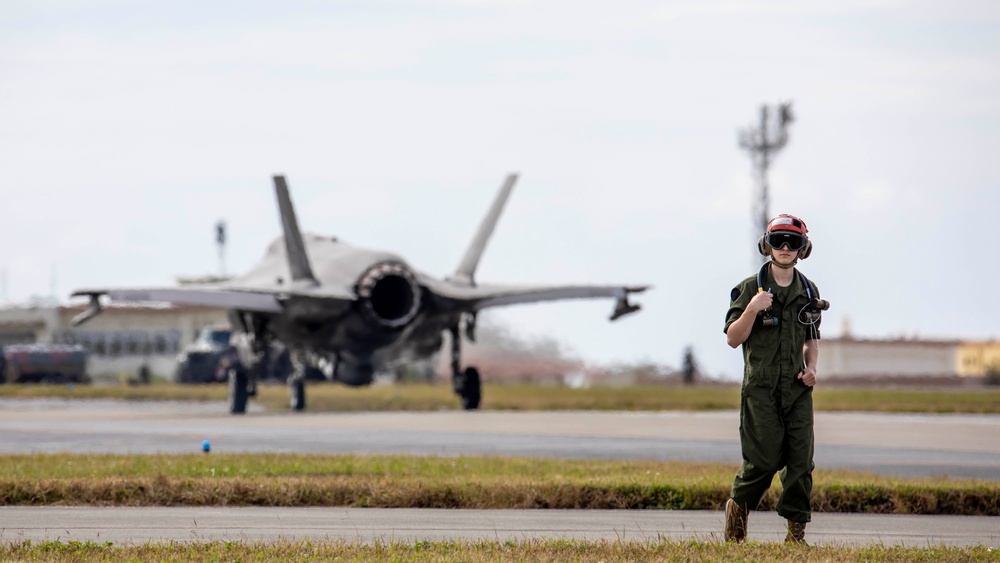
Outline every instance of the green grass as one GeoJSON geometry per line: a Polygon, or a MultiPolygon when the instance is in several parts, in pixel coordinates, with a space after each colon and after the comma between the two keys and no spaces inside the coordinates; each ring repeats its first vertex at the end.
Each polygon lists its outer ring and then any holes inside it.
{"type": "MultiPolygon", "coordinates": [[[[443,507],[452,508],[556,508],[721,509],[735,470],[735,465],[653,462],[544,460],[520,458],[258,454],[116,455],[37,454],[0,456],[0,505],[195,505],[443,507]]],[[[1000,561],[1000,553],[985,546],[962,548],[930,545],[918,548],[880,545],[810,547],[756,542],[734,545],[713,541],[678,541],[663,539],[645,542],[559,540],[399,542],[377,541],[373,544],[327,541],[160,543],[117,545],[107,542],[19,541],[13,538],[0,543],[0,561],[138,561],[414,561],[576,561],[916,561],[957,562],[1000,561]]],[[[823,511],[999,514],[1000,483],[935,479],[893,479],[843,471],[815,471],[814,510],[823,511]]],[[[773,509],[776,486],[765,500],[763,509],[773,509]]]]}
{"type": "Polygon", "coordinates": [[[942,546],[914,547],[874,545],[857,547],[839,546],[805,546],[750,542],[737,545],[718,542],[661,540],[647,542],[552,540],[523,540],[519,541],[453,541],[377,542],[373,544],[350,543],[342,541],[317,542],[313,541],[162,543],[117,546],[109,542],[12,542],[0,545],[0,561],[62,562],[121,561],[152,562],[167,561],[204,562],[237,561],[278,561],[299,562],[322,561],[419,562],[509,561],[558,562],[652,561],[757,561],[766,563],[791,561],[830,562],[878,561],[895,562],[933,562],[938,563],[998,561],[998,551],[984,546],[963,548],[942,546]]]}
{"type": "MultiPolygon", "coordinates": [[[[701,411],[739,408],[740,394],[739,386],[682,386],[594,387],[586,389],[530,385],[484,385],[482,408],[488,410],[680,410],[701,411]]],[[[1000,388],[983,388],[952,390],[913,390],[818,387],[814,395],[815,410],[829,412],[844,411],[1000,414],[1000,388]]],[[[404,384],[351,388],[336,384],[319,383],[307,385],[307,409],[312,412],[333,412],[401,410],[423,411],[460,409],[459,402],[449,385],[404,384]]],[[[87,385],[0,385],[0,397],[15,398],[60,397],[136,400],[170,400],[225,401],[227,388],[223,385],[190,385],[154,384],[149,386],[87,385]]],[[[288,410],[288,393],[284,386],[261,386],[257,401],[269,410],[278,412],[288,410]]]]}
{"type": "MultiPolygon", "coordinates": [[[[543,460],[523,458],[256,454],[112,455],[37,454],[0,456],[0,505],[259,506],[329,506],[439,508],[695,509],[720,510],[728,497],[736,465],[646,461],[543,460]]],[[[813,507],[816,512],[863,512],[874,513],[1000,515],[1000,482],[938,479],[894,479],[850,472],[817,470],[814,474],[813,507]]],[[[761,509],[773,509],[779,489],[777,482],[763,501],[761,509]]]]}

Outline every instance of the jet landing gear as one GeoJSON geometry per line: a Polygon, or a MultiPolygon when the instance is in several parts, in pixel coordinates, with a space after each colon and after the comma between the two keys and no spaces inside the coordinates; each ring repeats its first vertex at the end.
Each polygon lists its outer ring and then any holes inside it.
{"type": "Polygon", "coordinates": [[[304,377],[290,378],[288,384],[289,389],[290,405],[291,409],[295,411],[301,411],[305,409],[305,381],[304,377]]]}
{"type": "Polygon", "coordinates": [[[248,400],[250,395],[249,390],[249,376],[245,367],[240,364],[232,365],[228,370],[228,405],[230,414],[244,414],[246,410],[248,400]]]}
{"type": "Polygon", "coordinates": [[[473,410],[478,409],[481,401],[481,381],[479,371],[474,367],[467,367],[463,372],[453,372],[453,388],[456,394],[460,396],[464,410],[473,410]]]}
{"type": "Polygon", "coordinates": [[[481,401],[481,382],[480,375],[477,369],[470,366],[461,371],[460,336],[458,327],[454,327],[450,330],[452,347],[451,354],[452,382],[454,391],[461,399],[462,405],[465,410],[477,410],[481,401]]]}
{"type": "Polygon", "coordinates": [[[305,388],[306,372],[309,365],[306,359],[306,355],[303,351],[293,350],[291,354],[292,372],[287,379],[287,383],[289,391],[290,407],[293,411],[303,411],[306,405],[305,398],[305,388]]]}
{"type": "Polygon", "coordinates": [[[234,349],[222,362],[227,375],[228,389],[228,405],[230,414],[245,414],[249,398],[257,396],[257,384],[260,379],[260,372],[268,364],[269,355],[267,350],[262,351],[258,356],[256,362],[249,366],[240,361],[234,349]]]}
{"type": "Polygon", "coordinates": [[[258,383],[266,373],[269,365],[271,352],[270,343],[266,335],[266,319],[247,314],[231,313],[230,322],[241,330],[236,331],[230,342],[230,347],[221,359],[219,369],[225,370],[228,387],[228,406],[230,414],[239,415],[246,412],[248,400],[252,397],[256,397],[258,383]]]}

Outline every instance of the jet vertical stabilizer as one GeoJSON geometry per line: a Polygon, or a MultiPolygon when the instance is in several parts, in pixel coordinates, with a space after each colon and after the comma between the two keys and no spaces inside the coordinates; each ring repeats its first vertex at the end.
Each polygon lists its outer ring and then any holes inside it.
{"type": "Polygon", "coordinates": [[[508,175],[491,207],[481,223],[477,232],[455,272],[448,280],[462,284],[475,285],[474,274],[488,241],[494,230],[500,215],[518,177],[516,172],[508,175]]]}
{"type": "Polygon", "coordinates": [[[283,230],[289,269],[293,281],[310,280],[314,285],[318,285],[312,270],[307,254],[284,176],[275,174],[274,180],[279,209],[283,230]]]}

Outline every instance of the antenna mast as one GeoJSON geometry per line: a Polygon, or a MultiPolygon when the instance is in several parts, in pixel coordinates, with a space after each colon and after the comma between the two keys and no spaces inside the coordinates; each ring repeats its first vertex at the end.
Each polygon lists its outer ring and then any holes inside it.
{"type": "Polygon", "coordinates": [[[754,198],[751,211],[755,230],[754,239],[765,233],[770,216],[769,209],[769,195],[768,170],[772,161],[788,141],[788,127],[794,120],[790,101],[779,105],[776,109],[776,115],[772,120],[771,111],[765,104],[760,107],[760,123],[756,129],[752,126],[740,131],[738,135],[739,146],[749,152],[753,164],[756,184],[754,198]]]}
{"type": "Polygon", "coordinates": [[[220,219],[216,224],[216,240],[218,248],[220,271],[220,275],[222,278],[226,278],[225,255],[225,249],[227,236],[226,233],[226,225],[225,221],[220,219]]]}

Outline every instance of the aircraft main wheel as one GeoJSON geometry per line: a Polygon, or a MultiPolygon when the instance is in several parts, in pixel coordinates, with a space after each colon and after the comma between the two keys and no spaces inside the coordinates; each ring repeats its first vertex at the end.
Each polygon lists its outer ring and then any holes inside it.
{"type": "Polygon", "coordinates": [[[248,398],[247,383],[248,385],[248,376],[245,370],[234,367],[228,370],[228,396],[229,410],[231,414],[245,414],[248,398]]]}
{"type": "Polygon", "coordinates": [[[463,375],[464,383],[461,395],[462,405],[465,410],[473,410],[478,409],[481,401],[481,381],[479,371],[474,367],[467,367],[464,371],[463,375]]]}
{"type": "Polygon", "coordinates": [[[304,378],[296,378],[289,381],[290,406],[292,410],[301,411],[305,409],[305,383],[304,378]]]}

